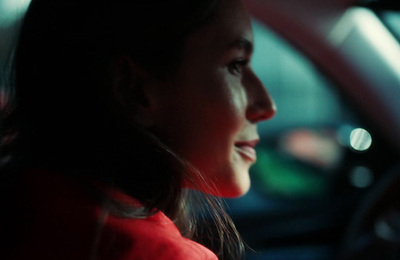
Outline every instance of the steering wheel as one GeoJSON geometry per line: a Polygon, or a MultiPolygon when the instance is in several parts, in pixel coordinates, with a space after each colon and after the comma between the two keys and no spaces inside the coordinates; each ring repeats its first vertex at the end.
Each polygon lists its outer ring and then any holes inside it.
{"type": "Polygon", "coordinates": [[[380,179],[366,194],[364,198],[356,209],[345,234],[342,246],[340,252],[339,260],[373,260],[382,259],[389,260],[400,259],[400,165],[397,165],[380,179]]]}

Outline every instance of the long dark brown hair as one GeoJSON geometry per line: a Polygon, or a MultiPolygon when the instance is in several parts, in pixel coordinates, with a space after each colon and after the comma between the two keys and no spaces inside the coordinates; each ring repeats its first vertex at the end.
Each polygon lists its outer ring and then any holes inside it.
{"type": "MultiPolygon", "coordinates": [[[[82,1],[32,0],[20,32],[13,65],[15,92],[13,99],[13,110],[9,117],[18,134],[14,147],[11,169],[37,168],[56,171],[80,178],[89,178],[117,187],[141,202],[143,206],[139,209],[127,207],[114,201],[108,205],[123,217],[146,217],[158,210],[162,211],[176,223],[183,235],[206,244],[222,259],[239,259],[243,253],[243,244],[231,220],[224,211],[220,200],[182,188],[183,180],[188,180],[195,174],[201,177],[201,173],[177,152],[172,150],[161,140],[150,132],[128,120],[122,108],[115,100],[111,87],[115,62],[119,57],[128,56],[139,66],[160,80],[165,79],[172,75],[179,65],[186,38],[200,27],[211,21],[219,5],[219,0],[109,1],[82,1]]],[[[105,194],[98,192],[99,198],[110,200],[105,194]]]]}

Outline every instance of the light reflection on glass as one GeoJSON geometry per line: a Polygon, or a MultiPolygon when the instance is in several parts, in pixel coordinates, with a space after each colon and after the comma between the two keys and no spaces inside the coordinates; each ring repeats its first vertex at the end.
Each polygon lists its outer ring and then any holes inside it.
{"type": "Polygon", "coordinates": [[[381,56],[390,66],[390,67],[397,76],[400,76],[400,59],[399,61],[400,54],[399,43],[382,23],[374,12],[366,8],[360,7],[356,7],[348,10],[339,21],[329,35],[330,42],[336,46],[340,46],[348,38],[352,31],[356,30],[364,36],[364,40],[368,41],[375,50],[377,54],[381,56]]]}
{"type": "Polygon", "coordinates": [[[353,129],[350,134],[350,144],[353,149],[359,151],[365,151],[369,149],[372,143],[372,138],[368,131],[364,129],[360,128],[355,128],[357,129],[353,129]]]}
{"type": "Polygon", "coordinates": [[[20,16],[24,14],[29,5],[31,1],[32,0],[0,0],[0,26],[4,27],[8,26],[17,20],[20,16]]]}

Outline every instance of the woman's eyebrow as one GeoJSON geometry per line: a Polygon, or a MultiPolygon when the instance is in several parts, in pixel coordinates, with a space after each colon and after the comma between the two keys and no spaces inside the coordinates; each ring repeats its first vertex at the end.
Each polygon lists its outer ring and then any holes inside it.
{"type": "Polygon", "coordinates": [[[234,41],[229,47],[229,49],[235,48],[239,49],[243,49],[249,54],[251,54],[253,51],[254,47],[252,42],[246,38],[243,38],[243,37],[234,41]]]}

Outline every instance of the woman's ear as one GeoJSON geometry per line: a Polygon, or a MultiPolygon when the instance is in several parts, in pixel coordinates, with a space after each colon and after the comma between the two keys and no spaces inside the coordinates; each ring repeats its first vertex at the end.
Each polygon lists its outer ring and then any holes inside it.
{"type": "Polygon", "coordinates": [[[147,89],[150,82],[152,82],[150,73],[146,71],[133,62],[131,58],[126,56],[120,56],[114,64],[113,83],[113,93],[117,102],[126,113],[131,118],[139,125],[146,128],[152,126],[154,123],[154,115],[152,107],[152,92],[147,89]]]}

